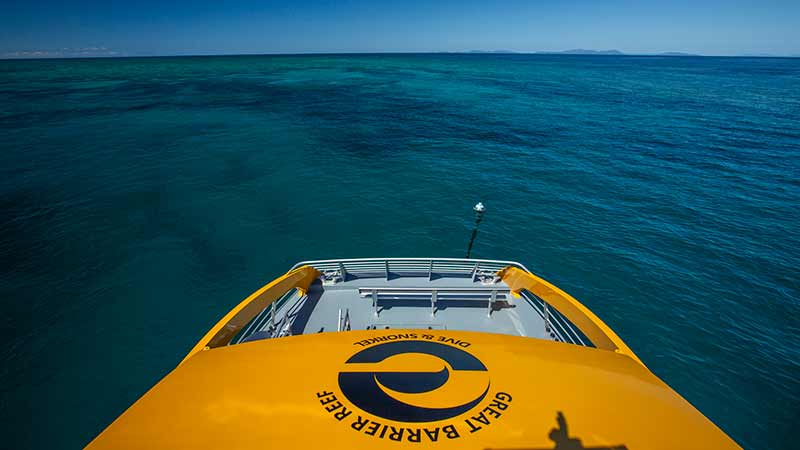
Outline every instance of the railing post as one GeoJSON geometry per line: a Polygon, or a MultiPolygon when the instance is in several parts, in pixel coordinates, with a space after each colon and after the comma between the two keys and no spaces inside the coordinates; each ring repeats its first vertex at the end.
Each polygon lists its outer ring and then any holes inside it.
{"type": "Polygon", "coordinates": [[[435,312],[436,304],[438,297],[438,293],[436,289],[432,289],[431,300],[431,317],[435,316],[435,312]]]}
{"type": "Polygon", "coordinates": [[[496,301],[497,291],[493,289],[491,292],[491,295],[488,307],[488,317],[491,317],[493,305],[496,301]]]}
{"type": "Polygon", "coordinates": [[[433,271],[434,262],[432,258],[430,261],[429,269],[428,280],[429,282],[432,281],[432,277],[433,271]]]}
{"type": "Polygon", "coordinates": [[[543,311],[545,326],[545,331],[547,335],[551,334],[551,328],[549,318],[548,304],[547,303],[544,299],[542,299],[543,307],[543,311]]]}
{"type": "Polygon", "coordinates": [[[339,267],[343,282],[347,280],[347,272],[343,263],[341,262],[339,262],[339,267]]]}
{"type": "Polygon", "coordinates": [[[374,315],[378,318],[378,293],[377,289],[373,289],[372,292],[372,298],[374,311],[374,315]]]}
{"type": "Polygon", "coordinates": [[[476,263],[476,264],[473,269],[472,274],[472,282],[474,283],[476,279],[480,263],[476,263]]]}
{"type": "Polygon", "coordinates": [[[385,260],[385,265],[386,281],[389,281],[390,272],[389,267],[389,261],[387,260],[385,260]]]}
{"type": "Polygon", "coordinates": [[[276,304],[276,301],[273,301],[271,305],[271,316],[270,320],[271,326],[273,329],[275,326],[276,304]]]}

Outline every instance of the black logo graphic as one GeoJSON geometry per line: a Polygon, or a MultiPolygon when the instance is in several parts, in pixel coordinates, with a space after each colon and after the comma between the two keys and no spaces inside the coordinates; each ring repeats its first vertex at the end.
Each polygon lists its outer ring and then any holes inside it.
{"type": "Polygon", "coordinates": [[[489,389],[489,381],[487,369],[478,359],[461,349],[434,342],[412,340],[383,343],[360,351],[345,362],[349,368],[339,373],[339,387],[348,400],[365,411],[385,419],[403,422],[429,422],[449,419],[465,412],[477,405],[486,395],[489,389]],[[397,365],[390,363],[411,354],[431,355],[441,361],[441,369],[434,371],[418,371],[396,370],[397,365]]]}

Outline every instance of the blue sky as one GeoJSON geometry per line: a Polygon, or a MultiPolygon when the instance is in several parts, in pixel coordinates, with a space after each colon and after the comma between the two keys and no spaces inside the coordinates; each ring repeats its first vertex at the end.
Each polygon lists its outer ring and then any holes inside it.
{"type": "Polygon", "coordinates": [[[0,56],[79,56],[337,52],[412,52],[485,50],[548,51],[577,48],[616,49],[629,53],[649,53],[676,51],[715,55],[761,54],[800,55],[800,0],[788,1],[600,1],[400,1],[348,1],[302,0],[292,1],[216,0],[132,1],[0,0],[0,56]]]}

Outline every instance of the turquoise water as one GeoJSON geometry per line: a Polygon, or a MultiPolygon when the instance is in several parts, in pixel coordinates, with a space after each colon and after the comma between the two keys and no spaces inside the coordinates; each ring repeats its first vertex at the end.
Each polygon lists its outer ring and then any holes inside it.
{"type": "Polygon", "coordinates": [[[86,443],[177,363],[203,333],[242,298],[302,259],[380,256],[463,256],[472,225],[472,205],[481,199],[488,207],[472,256],[518,260],[582,300],[616,330],[652,370],[747,448],[792,448],[800,415],[800,211],[800,59],[612,57],[495,55],[336,56],[224,57],[0,62],[0,295],[4,344],[0,349],[0,424],[13,448],[76,448],[86,443]]]}

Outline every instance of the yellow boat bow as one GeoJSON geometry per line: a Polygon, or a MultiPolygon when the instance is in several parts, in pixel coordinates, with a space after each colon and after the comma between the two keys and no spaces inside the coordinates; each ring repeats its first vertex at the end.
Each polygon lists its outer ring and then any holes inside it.
{"type": "Polygon", "coordinates": [[[492,264],[474,268],[474,261],[437,260],[412,264],[406,260],[387,260],[385,273],[377,277],[369,259],[302,264],[246,299],[211,329],[177,368],[160,381],[87,446],[91,449],[240,449],[259,448],[294,449],[414,448],[469,449],[716,449],[739,448],[737,444],[672,389],[654,375],[610,328],[575,299],[518,265],[492,264]],[[467,266],[469,277],[435,276],[437,261],[443,274],[467,266]],[[425,315],[409,316],[422,300],[425,315]],[[521,319],[527,308],[538,312],[535,319],[521,319]],[[427,279],[418,275],[417,270],[428,269],[427,279]],[[460,324],[476,331],[453,329],[460,324]]]}

